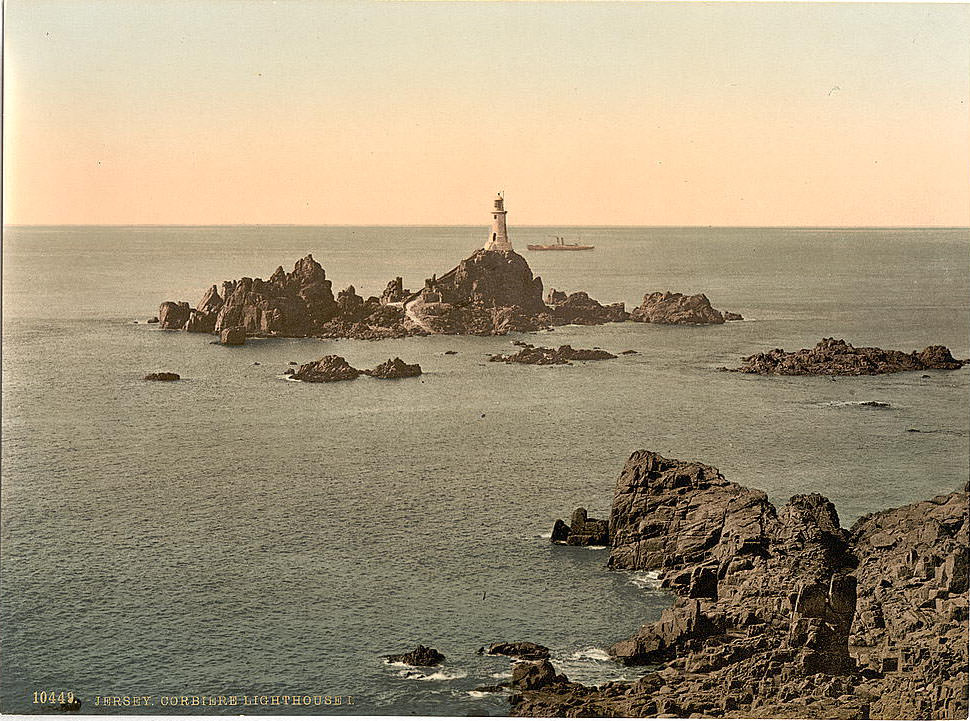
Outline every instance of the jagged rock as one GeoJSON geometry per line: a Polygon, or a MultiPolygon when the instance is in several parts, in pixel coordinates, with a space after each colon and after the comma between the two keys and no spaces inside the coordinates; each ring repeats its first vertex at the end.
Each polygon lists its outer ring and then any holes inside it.
{"type": "Polygon", "coordinates": [[[411,666],[426,667],[438,666],[444,663],[446,657],[433,648],[427,647],[419,644],[415,649],[407,653],[391,655],[384,656],[388,661],[394,663],[404,663],[411,666]]]}
{"type": "Polygon", "coordinates": [[[659,664],[658,668],[634,683],[618,682],[595,687],[547,682],[521,689],[511,697],[513,715],[552,716],[724,716],[788,718],[965,718],[967,713],[967,602],[968,488],[924,502],[861,518],[849,532],[842,529],[834,506],[819,494],[797,495],[777,510],[763,493],[730,482],[711,466],[663,458],[644,450],[631,455],[618,480],[611,518],[611,567],[657,571],[662,584],[678,596],[660,618],[609,649],[622,662],[659,664]]]}
{"type": "Polygon", "coordinates": [[[397,356],[393,359],[390,359],[372,369],[364,370],[363,373],[376,378],[385,379],[391,379],[413,377],[423,374],[419,364],[407,364],[397,356]]]}
{"type": "Polygon", "coordinates": [[[522,660],[535,660],[548,659],[550,655],[550,651],[547,647],[531,642],[520,641],[518,642],[501,642],[491,644],[487,649],[483,647],[479,649],[479,654],[496,655],[502,655],[511,657],[522,660]]]}
{"type": "Polygon", "coordinates": [[[156,316],[155,316],[145,321],[149,324],[156,324],[160,323],[160,319],[156,316]]]}
{"type": "Polygon", "coordinates": [[[606,351],[595,349],[574,349],[569,345],[564,345],[554,349],[523,344],[519,352],[507,355],[497,354],[490,357],[488,361],[495,362],[516,363],[540,365],[556,365],[567,364],[571,361],[580,361],[613,359],[618,357],[606,351]]]}
{"type": "Polygon", "coordinates": [[[180,374],[169,372],[154,372],[145,376],[143,380],[150,381],[175,381],[180,380],[180,374]]]}
{"type": "Polygon", "coordinates": [[[216,285],[212,285],[199,302],[196,307],[197,311],[204,314],[218,314],[224,304],[222,297],[220,296],[216,285]]]}
{"type": "Polygon", "coordinates": [[[605,306],[590,298],[586,292],[576,292],[569,295],[553,289],[549,292],[548,301],[550,306],[548,314],[553,324],[558,325],[574,324],[583,325],[597,325],[612,322],[622,322],[629,318],[623,303],[616,303],[605,306]]]}
{"type": "Polygon", "coordinates": [[[604,546],[609,545],[609,521],[601,520],[588,517],[586,509],[581,507],[574,510],[569,525],[560,519],[555,522],[551,539],[553,543],[580,546],[604,546]]]}
{"type": "Polygon", "coordinates": [[[237,346],[244,345],[246,340],[246,332],[244,328],[240,327],[229,327],[222,330],[220,334],[220,343],[224,345],[237,346]]]}
{"type": "Polygon", "coordinates": [[[411,290],[403,288],[403,281],[401,277],[397,277],[388,283],[380,298],[380,303],[383,304],[402,302],[412,295],[411,290]]]}
{"type": "Polygon", "coordinates": [[[306,382],[319,383],[355,380],[362,372],[350,366],[343,357],[335,355],[328,355],[316,361],[301,365],[291,377],[306,382]]]}
{"type": "Polygon", "coordinates": [[[705,294],[687,295],[666,291],[646,294],[641,305],[629,313],[630,321],[665,324],[720,324],[728,320],[742,320],[741,315],[734,313],[725,314],[713,308],[705,294]]]}
{"type": "Polygon", "coordinates": [[[174,302],[168,301],[162,303],[159,308],[158,318],[160,326],[164,329],[183,329],[189,318],[191,310],[187,302],[174,302]]]}
{"type": "Polygon", "coordinates": [[[945,346],[930,346],[918,353],[914,351],[908,354],[897,350],[887,350],[871,347],[855,347],[842,340],[826,337],[813,348],[790,352],[779,349],[753,355],[742,359],[742,364],[736,371],[768,375],[869,375],[931,369],[960,369],[965,361],[955,360],[945,346]]]}

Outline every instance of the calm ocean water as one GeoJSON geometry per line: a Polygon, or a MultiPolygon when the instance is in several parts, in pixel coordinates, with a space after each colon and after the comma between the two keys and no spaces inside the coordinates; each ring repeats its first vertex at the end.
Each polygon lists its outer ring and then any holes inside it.
{"type": "MultiPolygon", "coordinates": [[[[30,713],[33,690],[72,690],[85,700],[84,712],[172,712],[158,706],[160,695],[353,695],[354,706],[289,709],[293,712],[452,715],[505,713],[505,697],[470,693],[509,674],[508,661],[475,655],[483,643],[522,639],[545,643],[569,678],[592,683],[639,675],[605,661],[601,650],[658,615],[668,600],[643,576],[605,571],[606,551],[554,547],[542,535],[579,504],[600,518],[608,512],[614,480],[630,451],[640,448],[715,465],[731,480],[763,489],[778,503],[795,493],[818,491],[833,499],[846,526],[862,514],[950,491],[968,479],[970,370],[855,378],[759,378],[715,371],[761,349],[809,347],[825,335],[904,351],[945,343],[957,357],[970,358],[970,239],[966,230],[681,229],[671,228],[511,228],[518,249],[556,234],[596,244],[593,253],[523,253],[546,286],[635,306],[646,291],[706,292],[716,307],[740,312],[749,320],[708,329],[621,324],[592,328],[561,328],[528,341],[641,352],[612,361],[567,367],[515,367],[484,362],[516,338],[433,337],[386,341],[259,340],[234,349],[212,345],[210,336],[161,331],[144,323],[165,299],[198,300],[208,284],[247,275],[265,277],[312,251],[338,289],[353,283],[362,295],[376,294],[397,274],[412,288],[452,267],[484,240],[485,228],[297,227],[7,228],[3,245],[2,684],[0,710],[30,713]],[[313,385],[280,380],[288,361],[307,362],[330,352],[364,368],[397,354],[426,372],[416,380],[313,385]],[[413,676],[379,657],[429,644],[448,656],[441,672],[413,676]],[[155,707],[95,709],[95,695],[152,695],[155,707]],[[144,383],[144,373],[173,370],[186,379],[176,384],[144,383]],[[891,403],[882,409],[856,405],[868,399],[891,403]]],[[[222,713],[286,712],[283,707],[221,708],[222,713]]]]}

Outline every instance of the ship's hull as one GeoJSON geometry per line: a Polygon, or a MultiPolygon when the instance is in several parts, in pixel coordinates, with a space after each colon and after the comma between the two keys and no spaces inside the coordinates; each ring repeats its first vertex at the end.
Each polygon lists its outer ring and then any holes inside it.
{"type": "Polygon", "coordinates": [[[582,245],[558,244],[548,245],[531,245],[531,244],[526,247],[531,251],[569,251],[592,250],[596,246],[582,245]]]}

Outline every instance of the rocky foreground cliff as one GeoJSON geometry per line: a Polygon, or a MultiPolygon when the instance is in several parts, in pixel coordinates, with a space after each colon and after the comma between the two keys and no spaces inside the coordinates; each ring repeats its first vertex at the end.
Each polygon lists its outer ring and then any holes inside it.
{"type": "Polygon", "coordinates": [[[623,303],[601,304],[582,290],[569,294],[554,289],[543,300],[543,284],[522,256],[511,250],[478,250],[445,274],[429,278],[418,292],[404,288],[401,277],[390,280],[381,296],[361,297],[352,285],[335,293],[323,267],[310,254],[299,260],[289,273],[279,266],[267,280],[246,277],[211,286],[194,307],[185,301],[168,301],[161,303],[157,319],[163,329],[207,333],[231,330],[250,335],[293,337],[341,337],[371,340],[431,334],[501,335],[514,331],[527,332],[568,324],[591,325],[625,321],[691,324],[714,324],[741,317],[713,309],[705,295],[685,296],[674,293],[649,293],[632,313],[627,313],[623,303]]]}
{"type": "Polygon", "coordinates": [[[513,680],[512,713],[521,716],[630,716],[814,718],[967,718],[967,611],[968,489],[862,518],[850,530],[842,529],[835,507],[820,494],[798,495],[777,509],[763,492],[727,481],[714,467],[666,458],[645,450],[631,455],[617,482],[609,524],[610,566],[617,569],[653,570],[676,598],[660,618],[608,650],[621,663],[647,666],[640,680],[586,687],[559,676],[547,660],[518,668],[513,680]]]}

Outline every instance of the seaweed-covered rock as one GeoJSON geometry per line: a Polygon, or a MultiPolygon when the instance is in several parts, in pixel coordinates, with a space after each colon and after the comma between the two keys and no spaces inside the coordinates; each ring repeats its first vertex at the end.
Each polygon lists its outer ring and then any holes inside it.
{"type": "Polygon", "coordinates": [[[406,653],[389,655],[385,656],[388,661],[394,663],[403,663],[411,666],[424,667],[431,667],[443,664],[445,660],[445,656],[433,648],[427,647],[419,644],[414,650],[406,653]]]}
{"type": "Polygon", "coordinates": [[[518,343],[522,348],[518,353],[505,355],[501,354],[493,355],[488,359],[492,362],[498,362],[540,365],[558,365],[567,364],[571,361],[583,361],[613,359],[617,356],[601,349],[574,349],[569,345],[563,345],[556,349],[534,346],[530,344],[518,343]]]}
{"type": "Polygon", "coordinates": [[[172,372],[154,372],[145,376],[143,380],[150,381],[157,381],[168,382],[180,380],[180,375],[172,372]]]}

